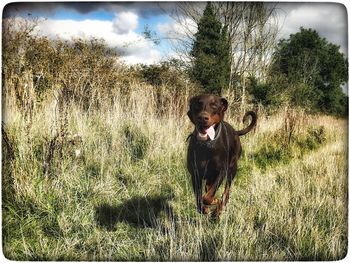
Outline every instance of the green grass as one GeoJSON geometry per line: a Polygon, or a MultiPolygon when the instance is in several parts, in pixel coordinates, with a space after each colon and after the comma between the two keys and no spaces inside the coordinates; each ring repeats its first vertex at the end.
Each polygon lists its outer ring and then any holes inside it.
{"type": "Polygon", "coordinates": [[[295,158],[302,158],[303,156],[311,151],[315,150],[325,144],[327,139],[324,126],[320,126],[318,127],[307,127],[305,134],[297,134],[289,138],[291,140],[287,140],[283,131],[278,131],[265,139],[259,146],[260,147],[253,155],[255,163],[258,167],[262,169],[266,169],[267,167],[276,166],[283,164],[287,164],[295,158]]]}
{"type": "MultiPolygon", "coordinates": [[[[111,107],[86,113],[72,106],[67,106],[67,120],[66,129],[69,134],[58,138],[52,149],[52,159],[48,158],[50,143],[60,130],[57,116],[47,108],[38,109],[33,116],[32,125],[28,125],[22,113],[12,105],[5,108],[5,128],[13,147],[14,159],[9,159],[9,150],[3,145],[2,189],[3,193],[3,250],[6,257],[13,260],[96,260],[110,261],[149,260],[156,261],[199,260],[203,261],[216,260],[338,260],[344,258],[347,252],[347,157],[346,122],[328,117],[311,117],[293,137],[289,144],[285,144],[286,135],[283,130],[283,112],[268,119],[259,115],[259,124],[255,132],[242,137],[244,151],[239,163],[239,170],[234,182],[228,206],[219,221],[214,221],[196,213],[189,175],[186,169],[186,138],[192,128],[184,113],[180,119],[168,111],[164,116],[157,115],[150,97],[140,94],[138,98],[145,98],[136,104],[130,103],[130,111],[121,111],[121,106],[116,104],[111,107]],[[73,146],[70,139],[75,132],[81,136],[81,143],[73,146]],[[44,160],[49,160],[50,172],[44,173],[44,160]],[[73,155],[77,147],[82,151],[80,156],[73,155]]],[[[227,114],[228,121],[235,125],[233,117],[227,114]]]]}

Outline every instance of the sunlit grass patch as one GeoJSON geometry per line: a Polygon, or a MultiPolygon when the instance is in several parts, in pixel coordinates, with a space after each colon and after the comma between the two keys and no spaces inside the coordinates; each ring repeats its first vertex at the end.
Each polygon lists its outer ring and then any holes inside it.
{"type": "Polygon", "coordinates": [[[66,105],[67,122],[62,126],[56,114],[43,114],[39,111],[32,116],[34,121],[30,128],[16,107],[7,109],[14,119],[9,118],[5,125],[9,143],[13,146],[4,148],[3,179],[3,250],[7,258],[18,260],[102,260],[199,261],[246,260],[335,260],[343,258],[347,250],[347,184],[346,125],[344,121],[320,116],[316,118],[306,118],[294,129],[286,128],[282,113],[266,118],[262,115],[257,129],[241,138],[243,151],[227,208],[219,220],[214,221],[196,212],[194,196],[186,166],[186,139],[192,128],[185,115],[180,119],[175,112],[163,112],[166,117],[159,116],[151,105],[156,105],[152,96],[144,96],[142,104],[131,104],[139,108],[133,113],[118,110],[127,103],[120,98],[110,107],[87,113],[72,105],[66,105]],[[138,117],[147,112],[147,121],[139,121],[138,117]],[[39,120],[48,129],[40,129],[39,120]],[[81,155],[75,155],[77,149],[81,155]]]}

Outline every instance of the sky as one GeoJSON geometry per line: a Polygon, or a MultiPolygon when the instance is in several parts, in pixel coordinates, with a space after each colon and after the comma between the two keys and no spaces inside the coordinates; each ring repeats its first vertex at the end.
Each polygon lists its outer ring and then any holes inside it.
{"type": "MultiPolygon", "coordinates": [[[[3,19],[12,16],[28,17],[28,13],[32,17],[37,17],[42,19],[38,26],[37,34],[47,36],[53,39],[58,38],[68,40],[75,38],[99,38],[104,39],[107,45],[115,49],[123,61],[129,65],[140,63],[149,64],[155,63],[173,56],[174,52],[166,39],[170,32],[182,29],[169,15],[177,3],[173,2],[84,2],[76,1],[74,2],[23,2],[19,3],[13,2],[3,7],[3,19]],[[158,45],[142,34],[147,27],[153,35],[162,39],[158,45]]],[[[278,21],[280,28],[279,38],[288,38],[290,34],[300,31],[300,27],[315,29],[319,34],[330,42],[340,46],[340,51],[347,56],[348,52],[347,44],[348,40],[347,31],[348,22],[346,6],[337,3],[307,2],[292,3],[288,2],[283,2],[276,5],[278,21]]]]}

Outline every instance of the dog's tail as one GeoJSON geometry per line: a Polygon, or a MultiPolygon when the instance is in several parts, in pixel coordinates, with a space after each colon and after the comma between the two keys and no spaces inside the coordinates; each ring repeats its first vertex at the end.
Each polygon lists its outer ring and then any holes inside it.
{"type": "Polygon", "coordinates": [[[257,122],[257,117],[256,113],[252,111],[248,111],[244,116],[243,118],[243,122],[245,122],[248,116],[251,116],[251,122],[248,127],[245,128],[241,130],[235,132],[240,136],[244,135],[253,129],[257,122]]]}

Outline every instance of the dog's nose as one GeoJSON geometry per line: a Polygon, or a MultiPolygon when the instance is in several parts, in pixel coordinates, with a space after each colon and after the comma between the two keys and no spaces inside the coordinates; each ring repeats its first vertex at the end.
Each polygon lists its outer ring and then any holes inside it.
{"type": "Polygon", "coordinates": [[[205,122],[209,121],[209,115],[207,114],[200,114],[199,116],[198,114],[197,120],[200,122],[205,122]]]}

